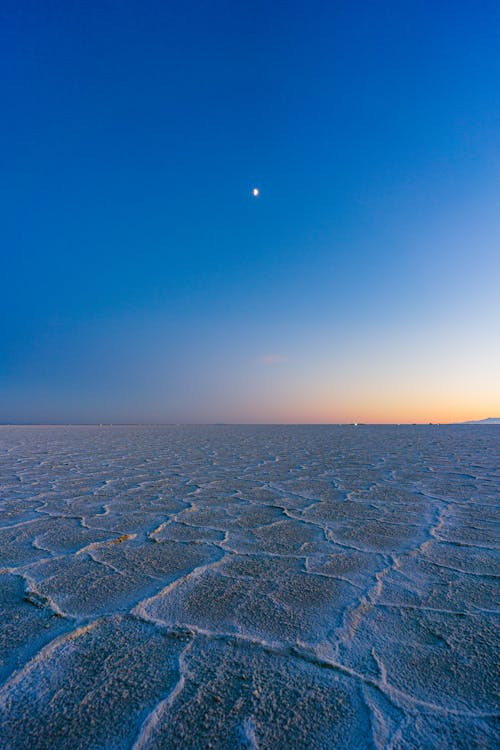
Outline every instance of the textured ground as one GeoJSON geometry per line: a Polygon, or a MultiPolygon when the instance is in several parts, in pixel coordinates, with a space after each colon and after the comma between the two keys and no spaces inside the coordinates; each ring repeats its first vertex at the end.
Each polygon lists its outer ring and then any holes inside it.
{"type": "Polygon", "coordinates": [[[316,748],[458,749],[495,748],[495,651],[498,647],[498,530],[500,427],[468,427],[0,427],[0,705],[2,750],[129,748],[312,750],[316,748]]]}

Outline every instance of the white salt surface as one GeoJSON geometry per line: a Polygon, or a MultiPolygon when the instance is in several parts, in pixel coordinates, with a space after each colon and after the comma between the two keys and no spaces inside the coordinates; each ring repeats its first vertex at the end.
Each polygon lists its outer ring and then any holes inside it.
{"type": "Polygon", "coordinates": [[[496,746],[495,651],[498,647],[498,526],[500,430],[497,426],[360,427],[0,427],[0,705],[2,750],[252,748],[267,749],[385,748],[393,750],[435,748],[492,748],[496,746]]]}

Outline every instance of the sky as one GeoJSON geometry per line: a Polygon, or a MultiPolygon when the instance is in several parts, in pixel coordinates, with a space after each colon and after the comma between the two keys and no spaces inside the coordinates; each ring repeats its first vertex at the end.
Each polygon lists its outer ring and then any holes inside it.
{"type": "Polygon", "coordinates": [[[150,0],[2,0],[0,7],[0,119],[1,167],[0,422],[444,422],[500,416],[500,7],[497,1],[249,1],[173,2],[150,0]]]}

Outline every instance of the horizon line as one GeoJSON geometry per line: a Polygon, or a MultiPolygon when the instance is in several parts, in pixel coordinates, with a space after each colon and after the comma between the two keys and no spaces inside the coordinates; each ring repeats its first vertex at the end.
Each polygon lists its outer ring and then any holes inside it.
{"type": "Polygon", "coordinates": [[[489,420],[498,419],[489,417],[478,420],[453,421],[449,422],[427,421],[376,422],[345,422],[251,422],[247,421],[237,422],[228,421],[206,422],[165,422],[143,421],[115,421],[111,422],[77,421],[37,422],[20,421],[0,422],[0,427],[15,426],[92,426],[99,427],[122,426],[199,426],[296,426],[415,426],[433,426],[462,425],[483,423],[489,420]]]}

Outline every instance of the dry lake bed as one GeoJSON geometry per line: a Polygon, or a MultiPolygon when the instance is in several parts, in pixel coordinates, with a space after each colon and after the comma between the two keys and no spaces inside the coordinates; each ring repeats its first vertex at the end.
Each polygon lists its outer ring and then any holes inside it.
{"type": "Polygon", "coordinates": [[[0,427],[0,746],[2,750],[221,749],[299,750],[384,748],[394,750],[495,748],[499,739],[496,731],[498,672],[498,510],[500,495],[500,426],[219,426],[152,426],[0,427]]]}

